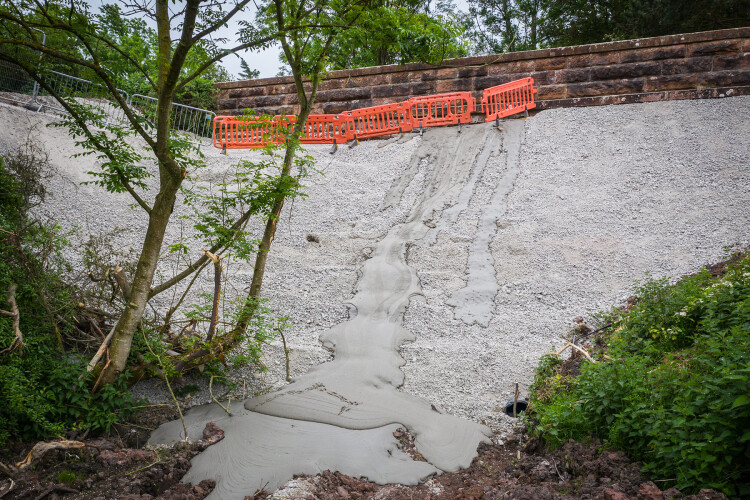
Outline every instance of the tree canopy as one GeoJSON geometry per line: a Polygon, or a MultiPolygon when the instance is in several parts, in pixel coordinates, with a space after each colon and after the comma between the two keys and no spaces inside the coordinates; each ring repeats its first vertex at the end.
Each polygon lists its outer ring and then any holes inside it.
{"type": "Polygon", "coordinates": [[[750,3],[744,0],[700,0],[696,1],[674,0],[469,0],[472,25],[469,35],[475,45],[474,50],[478,52],[493,53],[549,47],[575,45],[746,26],[750,23],[750,3]]]}

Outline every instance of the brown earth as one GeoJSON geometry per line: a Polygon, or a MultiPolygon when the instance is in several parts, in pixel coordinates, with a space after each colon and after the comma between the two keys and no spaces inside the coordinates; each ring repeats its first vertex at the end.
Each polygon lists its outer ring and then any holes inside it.
{"type": "MultiPolygon", "coordinates": [[[[119,499],[124,500],[197,500],[205,498],[216,486],[213,480],[205,480],[197,485],[183,484],[179,482],[190,467],[190,459],[224,437],[223,431],[213,423],[206,424],[202,439],[194,443],[181,443],[169,449],[148,449],[144,448],[149,428],[143,423],[153,425],[173,419],[170,411],[148,409],[139,413],[132,422],[121,427],[136,431],[127,433],[125,439],[118,436],[83,441],[86,447],[73,450],[58,450],[50,452],[34,464],[14,473],[12,478],[4,478],[0,483],[0,499],[76,499],[99,500],[119,499]]],[[[2,463],[18,463],[29,451],[34,443],[15,443],[2,454],[2,463]]]]}
{"type": "Polygon", "coordinates": [[[662,490],[641,475],[639,463],[631,462],[623,453],[603,450],[597,442],[585,443],[571,442],[551,453],[533,451],[539,446],[533,442],[523,445],[523,436],[519,433],[508,437],[503,445],[481,445],[478,456],[467,470],[443,474],[417,486],[387,485],[381,486],[334,472],[327,471],[311,479],[312,488],[307,498],[319,500],[348,499],[438,500],[447,499],[477,500],[484,499],[523,499],[534,500],[557,499],[657,500],[681,498],[695,500],[727,498],[722,494],[711,490],[703,490],[697,495],[684,496],[676,489],[662,490]]]}
{"type": "MultiPolygon", "coordinates": [[[[329,471],[308,478],[311,488],[306,498],[318,500],[362,500],[366,499],[425,500],[460,499],[464,500],[495,499],[561,499],[654,500],[683,498],[696,500],[723,499],[725,495],[706,489],[695,495],[684,496],[676,489],[663,490],[642,476],[639,463],[631,462],[624,453],[604,450],[596,440],[589,443],[570,442],[554,452],[545,452],[538,441],[530,440],[519,431],[505,439],[504,444],[481,445],[478,456],[467,470],[439,475],[418,486],[381,485],[329,471]]],[[[129,423],[118,428],[119,436],[85,441],[85,449],[52,451],[38,462],[14,475],[12,489],[8,491],[11,481],[7,478],[0,482],[0,498],[19,499],[153,500],[197,500],[205,498],[214,488],[214,481],[206,480],[195,486],[178,482],[189,468],[190,459],[223,437],[223,432],[213,422],[207,425],[202,440],[195,443],[181,443],[170,449],[148,449],[144,447],[149,429],[174,418],[174,410],[167,407],[150,407],[133,417],[129,423]]],[[[19,462],[34,443],[16,444],[1,455],[4,463],[19,462]]],[[[404,429],[394,432],[405,451],[417,459],[421,458],[414,448],[413,439],[404,429]]],[[[253,500],[270,498],[268,493],[258,492],[246,498],[253,500]]],[[[569,369],[574,369],[577,360],[571,360],[569,369]]]]}

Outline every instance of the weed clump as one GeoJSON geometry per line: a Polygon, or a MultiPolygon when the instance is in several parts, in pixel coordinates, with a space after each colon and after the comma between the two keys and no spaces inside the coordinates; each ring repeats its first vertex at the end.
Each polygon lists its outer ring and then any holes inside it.
{"type": "Polygon", "coordinates": [[[531,430],[555,448],[570,440],[597,436],[609,447],[627,451],[635,459],[643,462],[645,472],[665,485],[691,492],[710,487],[732,496],[750,496],[750,323],[750,258],[746,255],[731,259],[722,276],[714,276],[707,269],[671,285],[667,279],[647,280],[637,287],[638,300],[629,310],[615,311],[604,318],[612,323],[612,333],[605,339],[608,349],[595,354],[597,364],[584,362],[577,377],[563,374],[561,361],[554,355],[543,356],[537,369],[531,400],[531,430]]]}

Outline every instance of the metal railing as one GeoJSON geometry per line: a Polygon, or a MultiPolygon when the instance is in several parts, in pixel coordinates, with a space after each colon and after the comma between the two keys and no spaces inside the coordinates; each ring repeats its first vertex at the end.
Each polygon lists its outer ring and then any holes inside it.
{"type": "MultiPolygon", "coordinates": [[[[91,106],[103,113],[105,123],[111,125],[127,125],[128,121],[120,104],[114,99],[106,86],[85,79],[64,74],[56,71],[47,70],[41,73],[41,78],[47,86],[64,99],[91,106]]],[[[20,67],[0,60],[0,100],[16,103],[37,111],[47,110],[58,113],[67,113],[64,107],[20,67]]],[[[212,124],[215,112],[182,104],[173,103],[170,121],[170,129],[191,135],[194,143],[199,145],[210,142],[212,138],[212,124]]],[[[157,99],[152,97],[138,94],[130,96],[127,92],[117,89],[129,109],[154,125],[156,117],[157,99]]]]}
{"type": "Polygon", "coordinates": [[[35,102],[36,88],[37,83],[20,66],[4,61],[0,61],[0,100],[24,105],[35,102]]]}
{"type": "MultiPolygon", "coordinates": [[[[64,99],[73,101],[90,106],[103,114],[104,122],[109,125],[118,125],[125,122],[125,115],[119,103],[114,99],[106,86],[94,82],[55,71],[47,70],[42,75],[42,79],[49,88],[64,99]]],[[[66,113],[65,108],[43,88],[41,88],[36,99],[37,103],[43,108],[62,113],[66,113]]],[[[117,89],[124,101],[129,103],[129,94],[123,90],[117,89]]]]}
{"type": "MultiPolygon", "coordinates": [[[[217,115],[213,112],[199,108],[181,104],[173,103],[170,118],[170,129],[189,134],[193,137],[194,141],[198,144],[204,143],[212,138],[213,130],[213,120],[217,115]]],[[[158,101],[156,98],[144,95],[134,94],[129,101],[129,105],[132,110],[147,120],[154,125],[156,117],[158,101]]]]}

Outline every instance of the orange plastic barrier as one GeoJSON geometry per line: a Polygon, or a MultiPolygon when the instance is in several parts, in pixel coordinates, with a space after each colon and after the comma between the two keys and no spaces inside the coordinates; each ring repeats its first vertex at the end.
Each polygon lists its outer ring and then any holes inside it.
{"type": "Polygon", "coordinates": [[[350,139],[359,139],[392,134],[402,132],[407,132],[413,130],[413,120],[411,112],[411,107],[408,102],[407,102],[358,109],[347,113],[350,120],[350,139]]]}
{"type": "MultiPolygon", "coordinates": [[[[415,128],[467,124],[471,122],[471,115],[476,109],[476,103],[470,91],[415,97],[404,102],[359,109],[336,115],[309,115],[299,142],[307,144],[342,144],[353,139],[367,138],[411,131],[415,128]]],[[[245,119],[229,116],[219,116],[214,119],[214,146],[218,148],[247,149],[261,148],[269,144],[278,144],[284,141],[289,127],[296,122],[297,116],[275,116],[271,119],[253,118],[245,119]]],[[[533,78],[526,78],[484,90],[481,105],[486,115],[487,122],[535,108],[533,78]]]]}
{"type": "Polygon", "coordinates": [[[350,128],[350,124],[346,117],[338,115],[329,115],[321,114],[319,115],[309,115],[304,128],[303,133],[300,139],[300,143],[311,144],[321,144],[344,143],[351,139],[350,128]]]}
{"type": "Polygon", "coordinates": [[[533,87],[533,78],[529,77],[498,86],[489,88],[484,90],[482,100],[482,105],[485,112],[487,122],[501,118],[520,112],[535,108],[534,95],[537,91],[533,87]]]}
{"type": "Polygon", "coordinates": [[[286,135],[286,128],[297,118],[293,116],[276,116],[271,119],[251,118],[241,118],[230,116],[218,116],[214,119],[213,140],[215,148],[244,149],[262,148],[269,144],[279,144],[283,142],[286,135]]]}
{"type": "Polygon", "coordinates": [[[470,92],[458,92],[410,98],[408,102],[411,106],[413,123],[415,127],[428,127],[446,125],[466,124],[471,122],[471,114],[475,109],[475,101],[470,92]]]}

